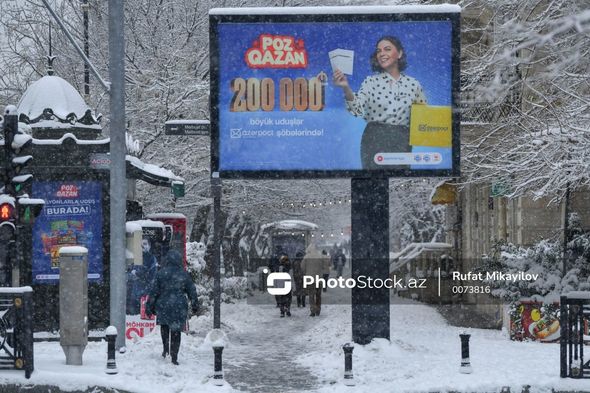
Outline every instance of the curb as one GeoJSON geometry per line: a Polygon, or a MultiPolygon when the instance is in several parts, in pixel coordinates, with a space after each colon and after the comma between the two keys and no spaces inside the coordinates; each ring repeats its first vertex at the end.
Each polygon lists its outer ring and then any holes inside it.
{"type": "Polygon", "coordinates": [[[20,393],[24,392],[29,393],[133,393],[129,391],[99,386],[91,386],[84,390],[72,390],[68,389],[67,391],[61,390],[59,386],[45,385],[36,385],[22,384],[24,385],[8,384],[4,385],[0,384],[2,393],[20,393]]]}

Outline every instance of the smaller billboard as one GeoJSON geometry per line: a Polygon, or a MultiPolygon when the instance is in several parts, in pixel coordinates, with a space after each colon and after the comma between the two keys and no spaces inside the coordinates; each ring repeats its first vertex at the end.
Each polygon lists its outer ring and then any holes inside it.
{"type": "Polygon", "coordinates": [[[93,282],[101,282],[103,275],[103,241],[102,237],[103,221],[102,198],[102,183],[97,181],[45,181],[33,183],[33,194],[35,198],[40,198],[45,200],[43,211],[35,221],[33,229],[33,260],[32,265],[33,283],[58,284],[60,271],[59,260],[59,248],[66,246],[82,246],[88,249],[88,281],[93,282]]]}

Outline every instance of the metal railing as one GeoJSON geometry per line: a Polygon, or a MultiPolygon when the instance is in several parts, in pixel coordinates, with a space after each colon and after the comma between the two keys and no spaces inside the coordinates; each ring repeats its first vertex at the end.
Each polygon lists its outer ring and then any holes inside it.
{"type": "Polygon", "coordinates": [[[590,292],[574,291],[560,297],[560,303],[560,376],[564,378],[568,377],[573,378],[590,378],[590,360],[585,360],[584,355],[584,344],[588,328],[588,321],[590,318],[590,292]]]}
{"type": "Polygon", "coordinates": [[[10,287],[4,287],[0,289],[0,369],[16,369],[25,371],[25,377],[29,379],[34,369],[33,346],[33,305],[32,298],[33,292],[30,287],[22,287],[18,288],[10,287]]]}

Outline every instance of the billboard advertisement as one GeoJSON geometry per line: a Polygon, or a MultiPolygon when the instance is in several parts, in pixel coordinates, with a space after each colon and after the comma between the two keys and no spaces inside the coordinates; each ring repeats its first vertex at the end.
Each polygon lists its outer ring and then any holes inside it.
{"type": "Polygon", "coordinates": [[[253,9],[210,11],[211,35],[211,79],[212,169],[223,177],[255,177],[440,176],[459,175],[459,119],[453,108],[458,106],[459,76],[459,7],[448,6],[420,7],[361,7],[356,14],[354,7],[301,8],[297,14],[253,9]]]}
{"type": "Polygon", "coordinates": [[[103,222],[102,199],[102,186],[100,181],[47,181],[47,182],[33,182],[33,195],[46,201],[42,212],[34,223],[33,234],[33,261],[32,265],[33,283],[59,284],[59,248],[66,246],[82,246],[88,248],[88,278],[90,282],[101,282],[103,274],[103,251],[102,230],[103,222]]]}

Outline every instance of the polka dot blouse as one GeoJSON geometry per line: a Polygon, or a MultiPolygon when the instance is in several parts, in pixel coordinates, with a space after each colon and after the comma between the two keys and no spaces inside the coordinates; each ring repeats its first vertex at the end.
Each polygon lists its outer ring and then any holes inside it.
{"type": "Polygon", "coordinates": [[[346,101],[347,110],[355,116],[364,118],[368,122],[375,121],[395,125],[409,125],[410,111],[412,103],[421,104],[426,104],[426,98],[420,83],[415,79],[402,73],[397,81],[388,73],[381,73],[376,75],[372,75],[366,78],[363,82],[353,101],[346,101]]]}

